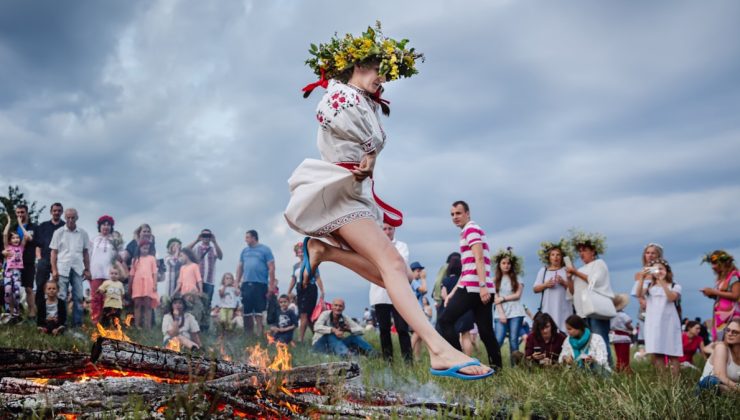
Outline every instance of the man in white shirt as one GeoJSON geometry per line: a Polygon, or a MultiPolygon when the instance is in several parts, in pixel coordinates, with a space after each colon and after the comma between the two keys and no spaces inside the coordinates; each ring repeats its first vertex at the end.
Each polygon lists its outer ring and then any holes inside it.
{"type": "Polygon", "coordinates": [[[83,279],[91,280],[89,253],[88,247],[90,242],[88,234],[76,225],[78,214],[75,208],[69,208],[64,211],[66,225],[54,232],[50,245],[51,253],[51,264],[52,280],[59,284],[58,299],[65,302],[70,284],[72,288],[73,307],[72,327],[78,327],[82,326],[83,306],[83,279]]]}
{"type": "MultiPolygon", "coordinates": [[[[393,318],[393,324],[396,328],[402,355],[405,361],[410,362],[413,360],[411,342],[408,325],[393,306],[386,289],[371,283],[369,295],[370,305],[374,306],[376,317],[378,321],[379,334],[383,358],[392,362],[393,354],[393,350],[391,336],[391,315],[393,318]]],[[[395,228],[384,222],[383,229],[408,266],[409,250],[407,244],[401,241],[395,240],[395,228]]]]}

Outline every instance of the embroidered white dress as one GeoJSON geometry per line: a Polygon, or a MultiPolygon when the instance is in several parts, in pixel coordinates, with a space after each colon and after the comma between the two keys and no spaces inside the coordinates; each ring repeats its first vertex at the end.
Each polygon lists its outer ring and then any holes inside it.
{"type": "MultiPolygon", "coordinates": [[[[683,356],[683,351],[680,321],[675,303],[668,300],[665,290],[660,286],[655,285],[648,288],[646,299],[647,303],[645,324],[645,348],[647,353],[654,354],[663,354],[671,356],[683,356]]],[[[674,283],[671,287],[671,291],[681,294],[682,290],[681,286],[674,283]]]]}
{"type": "Polygon", "coordinates": [[[383,213],[374,200],[372,190],[372,180],[368,178],[358,183],[349,170],[336,164],[341,163],[360,162],[364,155],[374,151],[378,154],[384,146],[385,136],[378,117],[378,106],[364,90],[332,80],[317,107],[317,118],[319,125],[317,144],[322,160],[306,159],[296,169],[288,181],[291,197],[284,215],[291,228],[307,236],[320,237],[326,236],[347,223],[364,218],[373,218],[380,224],[383,219],[383,213]]]}

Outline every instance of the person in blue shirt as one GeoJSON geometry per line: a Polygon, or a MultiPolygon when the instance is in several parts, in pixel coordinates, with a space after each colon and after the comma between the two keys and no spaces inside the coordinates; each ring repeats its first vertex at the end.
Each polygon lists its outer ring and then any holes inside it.
{"type": "MultiPolygon", "coordinates": [[[[417,261],[411,263],[410,268],[413,274],[413,278],[411,282],[411,287],[422,309],[424,308],[423,299],[425,296],[427,291],[426,274],[425,268],[417,261]]],[[[422,341],[420,335],[414,331],[411,338],[412,351],[415,361],[419,359],[421,355],[422,341]]]]}
{"type": "Polygon", "coordinates": [[[259,337],[263,334],[262,312],[266,309],[268,295],[277,293],[277,280],[275,276],[275,264],[273,254],[269,247],[260,244],[257,230],[248,230],[245,236],[246,247],[242,250],[236,272],[236,278],[240,285],[243,308],[245,334],[249,335],[254,334],[259,337]]]}
{"type": "Polygon", "coordinates": [[[270,333],[276,341],[286,344],[288,344],[292,341],[295,328],[298,326],[298,320],[297,316],[293,310],[289,309],[289,299],[288,295],[284,294],[279,297],[278,301],[280,309],[280,312],[278,316],[278,321],[276,325],[271,326],[270,333]]]}

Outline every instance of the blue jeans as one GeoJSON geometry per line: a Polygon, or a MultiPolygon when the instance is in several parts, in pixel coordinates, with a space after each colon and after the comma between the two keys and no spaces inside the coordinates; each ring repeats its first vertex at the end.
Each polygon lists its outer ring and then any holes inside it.
{"type": "MultiPolygon", "coordinates": [[[[506,323],[502,323],[497,317],[494,320],[494,326],[495,336],[499,346],[502,347],[504,339],[505,339],[508,332],[509,336],[509,342],[510,354],[519,349],[519,335],[521,326],[524,318],[523,316],[508,318],[506,323]]],[[[513,367],[513,360],[510,356],[511,364],[513,367]]]]}
{"type": "Polygon", "coordinates": [[[719,378],[715,376],[710,375],[705,377],[698,382],[695,393],[698,395],[703,391],[710,391],[715,394],[719,395],[720,391],[720,386],[721,382],[719,378]]]}
{"type": "Polygon", "coordinates": [[[588,317],[584,319],[586,323],[589,327],[592,333],[597,334],[602,337],[605,343],[608,357],[608,363],[611,367],[612,363],[612,356],[611,347],[609,339],[610,324],[610,320],[605,320],[588,317]]]}
{"type": "Polygon", "coordinates": [[[350,353],[350,348],[357,348],[362,352],[372,354],[374,350],[371,345],[364,340],[361,336],[355,335],[349,335],[342,339],[339,339],[334,333],[323,335],[313,346],[313,350],[320,353],[324,353],[335,354],[341,356],[348,356],[350,353]]]}
{"type": "Polygon", "coordinates": [[[83,279],[82,275],[77,273],[71,269],[68,276],[59,275],[59,286],[58,299],[62,302],[67,302],[67,297],[68,289],[71,283],[72,290],[73,306],[72,327],[79,327],[82,325],[83,309],[83,279]]]}

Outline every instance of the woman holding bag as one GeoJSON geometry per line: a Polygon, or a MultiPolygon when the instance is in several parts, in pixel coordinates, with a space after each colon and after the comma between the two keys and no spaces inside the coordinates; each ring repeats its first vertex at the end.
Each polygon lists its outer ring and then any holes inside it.
{"type": "Polygon", "coordinates": [[[573,267],[567,267],[566,270],[573,280],[573,302],[577,315],[584,319],[590,330],[601,337],[606,345],[610,365],[612,359],[609,339],[610,321],[608,315],[587,312],[584,306],[584,296],[589,299],[589,286],[593,293],[607,298],[611,308],[602,308],[613,317],[616,313],[612,300],[614,296],[611,286],[608,268],[605,262],[598,256],[605,251],[605,238],[599,234],[578,232],[574,232],[571,241],[584,265],[577,269],[573,267]]]}

